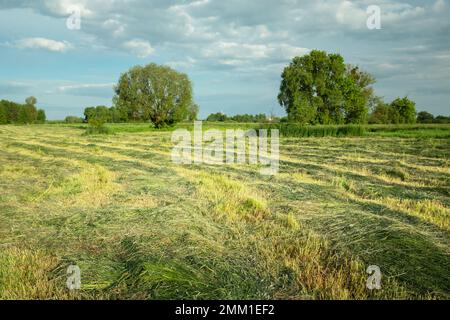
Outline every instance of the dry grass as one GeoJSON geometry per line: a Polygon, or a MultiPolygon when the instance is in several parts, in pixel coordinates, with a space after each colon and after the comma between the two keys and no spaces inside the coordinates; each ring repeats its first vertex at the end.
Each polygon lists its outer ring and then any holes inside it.
{"type": "Polygon", "coordinates": [[[40,250],[36,250],[13,248],[3,248],[0,252],[0,299],[70,299],[71,295],[57,280],[51,277],[53,270],[57,268],[58,264],[57,258],[40,250]]]}

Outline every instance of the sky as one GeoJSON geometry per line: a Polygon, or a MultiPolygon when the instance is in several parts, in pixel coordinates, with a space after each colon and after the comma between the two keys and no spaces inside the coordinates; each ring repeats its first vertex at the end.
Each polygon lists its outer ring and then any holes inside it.
{"type": "Polygon", "coordinates": [[[48,119],[63,119],[68,115],[81,116],[85,107],[100,105],[112,106],[113,87],[121,74],[133,66],[153,63],[164,64],[189,75],[193,85],[195,102],[200,105],[200,119],[215,111],[233,114],[252,113],[285,114],[277,100],[282,71],[294,57],[303,55],[314,49],[342,54],[346,62],[359,66],[376,77],[375,92],[389,102],[397,97],[407,96],[416,101],[418,111],[427,111],[435,114],[450,115],[450,0],[425,1],[373,0],[344,1],[340,0],[193,0],[88,0],[0,0],[0,98],[20,102],[30,95],[37,97],[39,107],[46,111],[48,119]],[[373,13],[367,9],[374,5],[380,9],[380,28],[368,28],[367,21],[372,21],[373,13]]]}

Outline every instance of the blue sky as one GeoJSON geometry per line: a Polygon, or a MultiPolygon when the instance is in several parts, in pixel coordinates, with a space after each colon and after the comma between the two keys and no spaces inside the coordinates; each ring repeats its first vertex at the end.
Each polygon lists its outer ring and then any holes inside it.
{"type": "Polygon", "coordinates": [[[450,10],[448,0],[424,1],[402,1],[396,0],[366,1],[318,0],[314,1],[294,0],[274,1],[270,0],[230,0],[226,1],[204,0],[189,1],[161,0],[152,1],[136,0],[45,0],[41,1],[21,0],[0,0],[0,98],[20,102],[30,95],[37,97],[39,107],[45,109],[49,119],[62,119],[67,115],[81,115],[85,107],[95,105],[111,105],[114,85],[122,72],[135,65],[142,65],[152,62],[169,65],[188,74],[194,85],[195,100],[200,106],[200,117],[220,111],[230,114],[243,113],[284,113],[276,99],[282,70],[294,56],[304,54],[314,48],[342,54],[348,63],[356,64],[377,77],[376,93],[389,101],[399,96],[407,95],[416,101],[418,110],[425,110],[435,114],[450,115],[450,10]],[[366,24],[368,15],[366,11],[369,5],[378,5],[381,10],[381,29],[369,30],[366,24]],[[81,12],[81,30],[69,30],[65,22],[76,7],[81,12]]]}

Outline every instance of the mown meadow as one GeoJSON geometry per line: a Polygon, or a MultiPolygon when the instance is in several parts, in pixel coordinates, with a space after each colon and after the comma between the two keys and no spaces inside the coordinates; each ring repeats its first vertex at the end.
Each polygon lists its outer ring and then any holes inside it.
{"type": "MultiPolygon", "coordinates": [[[[0,126],[0,299],[365,299],[448,299],[450,295],[450,127],[437,125],[408,127],[369,126],[353,136],[310,137],[298,128],[280,138],[280,172],[273,176],[262,176],[255,165],[177,165],[171,162],[171,130],[153,130],[143,124],[109,125],[111,134],[87,135],[84,125],[48,125],[0,126]],[[66,288],[66,270],[69,264],[76,264],[81,268],[82,290],[70,291],[66,288]],[[366,267],[377,264],[382,270],[382,289],[370,291],[366,287],[366,267]]],[[[242,128],[240,124],[205,124],[205,127],[242,128]]],[[[333,128],[320,131],[335,132],[333,128]]]]}

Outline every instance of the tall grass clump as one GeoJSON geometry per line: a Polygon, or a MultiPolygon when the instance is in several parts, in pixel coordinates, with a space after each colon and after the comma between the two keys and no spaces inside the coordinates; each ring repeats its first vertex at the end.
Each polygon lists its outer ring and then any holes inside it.
{"type": "Polygon", "coordinates": [[[105,126],[105,120],[100,118],[93,118],[89,120],[89,125],[86,129],[85,135],[99,134],[110,134],[114,132],[110,129],[111,128],[105,126]]]}
{"type": "Polygon", "coordinates": [[[47,254],[41,250],[35,250],[15,248],[3,248],[0,252],[0,300],[33,299],[69,299],[69,294],[57,279],[51,277],[52,271],[56,269],[58,265],[58,260],[53,256],[47,254]]]}
{"type": "Polygon", "coordinates": [[[294,123],[283,123],[279,124],[272,124],[265,128],[272,129],[278,129],[281,135],[287,137],[333,137],[356,136],[363,136],[365,131],[363,126],[359,125],[321,125],[315,126],[298,124],[294,123]]]}
{"type": "Polygon", "coordinates": [[[433,138],[446,139],[450,138],[450,125],[446,124],[418,124],[410,125],[401,124],[397,125],[370,125],[366,126],[367,135],[376,136],[392,137],[415,138],[433,138]]]}

